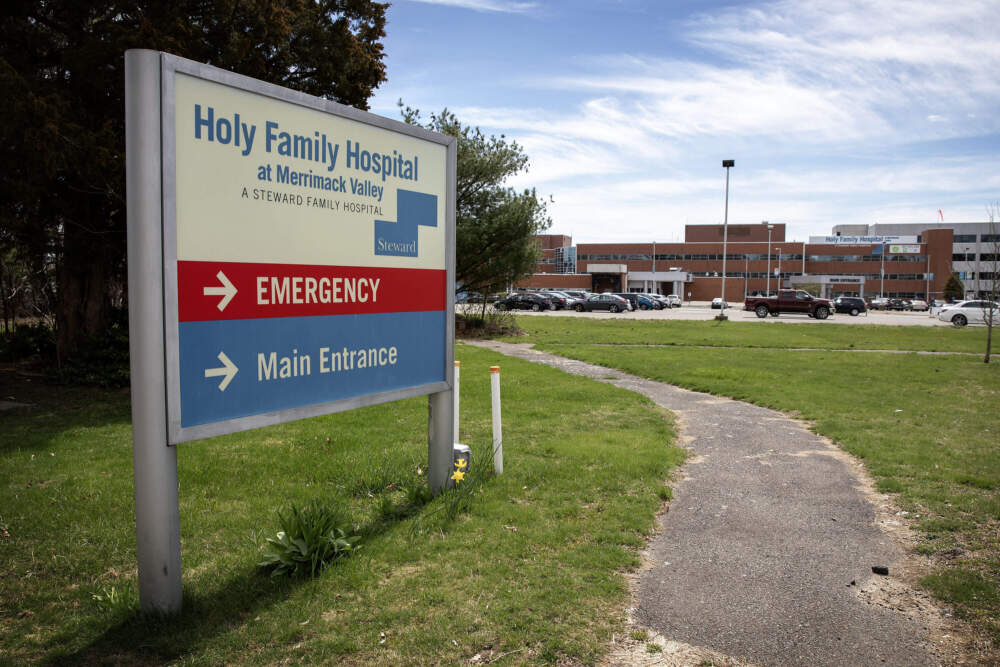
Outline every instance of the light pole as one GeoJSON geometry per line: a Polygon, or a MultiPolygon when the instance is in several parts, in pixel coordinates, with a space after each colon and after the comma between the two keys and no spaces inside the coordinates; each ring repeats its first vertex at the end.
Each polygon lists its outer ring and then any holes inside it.
{"type": "Polygon", "coordinates": [[[763,220],[763,224],[767,224],[768,236],[767,263],[767,281],[766,286],[767,296],[770,297],[770,291],[769,286],[770,280],[771,238],[772,231],[774,225],[766,223],[768,222],[763,220]]]}
{"type": "Polygon", "coordinates": [[[882,299],[884,298],[884,290],[885,270],[884,263],[885,265],[886,244],[883,242],[881,246],[881,257],[880,280],[880,291],[879,298],[882,299]]]}
{"type": "Polygon", "coordinates": [[[748,294],[748,254],[744,253],[745,262],[744,279],[744,301],[746,301],[748,294]]]}
{"type": "Polygon", "coordinates": [[[974,262],[975,288],[973,296],[974,300],[980,298],[979,293],[979,259],[980,255],[979,251],[980,245],[978,241],[977,242],[976,251],[974,257],[974,262]]]}
{"type": "MultiPolygon", "coordinates": [[[[965,247],[963,255],[963,263],[967,265],[968,261],[969,247],[965,247]]],[[[971,282],[971,279],[968,278],[968,272],[963,272],[966,276],[967,281],[971,282]]],[[[965,297],[969,299],[968,292],[968,288],[967,289],[965,297]]]]}
{"type": "Polygon", "coordinates": [[[726,305],[725,290],[728,226],[728,201],[729,179],[729,172],[730,168],[734,167],[734,160],[722,160],[722,167],[726,169],[725,203],[724,216],[724,237],[723,254],[722,277],[722,289],[720,309],[720,316],[724,316],[724,312],[726,305]]]}
{"type": "Polygon", "coordinates": [[[929,284],[930,276],[929,269],[930,253],[928,253],[926,257],[925,276],[925,299],[929,306],[930,303],[929,290],[929,284]]]}
{"type": "Polygon", "coordinates": [[[777,289],[780,290],[781,288],[781,247],[776,248],[778,256],[778,263],[776,280],[777,284],[777,289]]]}

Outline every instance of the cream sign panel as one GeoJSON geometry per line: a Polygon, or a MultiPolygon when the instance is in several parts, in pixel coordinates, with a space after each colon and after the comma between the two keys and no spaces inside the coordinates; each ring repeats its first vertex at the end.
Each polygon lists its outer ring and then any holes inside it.
{"type": "Polygon", "coordinates": [[[435,195],[435,218],[444,220],[445,192],[445,147],[440,145],[179,73],[175,81],[178,259],[206,258],[206,253],[252,261],[340,264],[364,262],[368,265],[445,268],[445,228],[418,225],[416,238],[401,241],[383,238],[382,251],[398,254],[376,254],[372,220],[396,221],[399,190],[435,195]],[[411,241],[418,243],[418,254],[411,241]]]}

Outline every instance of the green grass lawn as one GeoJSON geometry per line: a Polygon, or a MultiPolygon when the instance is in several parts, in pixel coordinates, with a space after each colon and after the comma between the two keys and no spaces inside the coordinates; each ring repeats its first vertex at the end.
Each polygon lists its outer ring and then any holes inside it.
{"type": "Polygon", "coordinates": [[[505,469],[503,476],[479,475],[463,493],[451,492],[429,502],[415,502],[413,489],[426,486],[426,397],[180,445],[178,453],[185,611],[176,617],[158,618],[137,614],[131,439],[127,392],[19,386],[17,399],[39,403],[34,410],[0,413],[0,624],[0,663],[246,663],[453,664],[508,653],[503,664],[594,662],[604,653],[614,632],[621,634],[628,593],[623,572],[638,565],[637,550],[652,529],[669,474],[684,456],[674,445],[673,418],[634,393],[461,345],[455,356],[462,361],[462,440],[481,458],[490,444],[489,365],[502,366],[505,469]],[[362,549],[332,566],[316,579],[272,579],[256,569],[265,540],[278,530],[276,510],[315,499],[335,503],[349,513],[362,540],[362,549]]]}
{"type": "Polygon", "coordinates": [[[869,325],[855,326],[828,324],[814,326],[786,325],[779,322],[760,323],[671,320],[647,321],[609,317],[605,319],[569,317],[522,317],[515,318],[530,337],[511,338],[512,342],[556,341],[566,344],[621,344],[766,348],[798,348],[936,351],[980,353],[985,351],[986,332],[984,327],[938,327],[869,325]]]}
{"type": "Polygon", "coordinates": [[[1000,638],[1000,357],[987,366],[981,356],[856,353],[844,351],[854,339],[858,349],[982,351],[986,331],[906,327],[804,327],[799,325],[692,322],[658,323],[580,320],[568,335],[562,332],[567,325],[551,318],[518,318],[536,348],[699,391],[732,397],[775,409],[811,421],[816,432],[829,437],[862,460],[882,491],[894,493],[900,506],[917,518],[921,552],[933,555],[939,570],[923,580],[924,585],[998,642],[1000,638]],[[653,346],[611,345],[605,343],[642,341],[653,346]],[[736,348],[706,349],[707,341],[736,348]],[[815,347],[820,351],[790,351],[790,347],[815,347]]]}

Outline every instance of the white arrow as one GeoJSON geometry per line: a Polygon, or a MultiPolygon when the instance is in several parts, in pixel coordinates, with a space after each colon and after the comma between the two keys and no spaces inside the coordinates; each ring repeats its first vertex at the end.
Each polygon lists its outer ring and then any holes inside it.
{"type": "Polygon", "coordinates": [[[217,357],[223,365],[222,367],[207,369],[203,372],[206,378],[218,377],[222,376],[224,378],[218,387],[220,391],[225,391],[227,387],[238,371],[237,367],[227,356],[224,352],[220,352],[217,357]]]}
{"type": "Polygon", "coordinates": [[[223,272],[220,270],[217,274],[217,279],[221,282],[222,286],[210,286],[202,288],[204,296],[223,296],[223,299],[219,302],[217,306],[220,311],[223,311],[238,291],[223,272]]]}

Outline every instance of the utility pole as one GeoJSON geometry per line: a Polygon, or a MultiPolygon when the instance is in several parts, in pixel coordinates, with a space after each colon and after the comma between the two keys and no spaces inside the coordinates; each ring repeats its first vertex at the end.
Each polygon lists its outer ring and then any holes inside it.
{"type": "Polygon", "coordinates": [[[769,287],[771,270],[770,266],[771,254],[771,236],[774,225],[767,223],[767,220],[762,223],[767,225],[768,234],[767,259],[767,281],[766,285],[767,297],[771,296],[769,287]]]}
{"type": "Polygon", "coordinates": [[[881,265],[880,274],[881,278],[880,283],[880,290],[879,299],[884,299],[885,262],[886,246],[883,240],[881,247],[881,265]]]}
{"type": "Polygon", "coordinates": [[[730,168],[734,167],[734,160],[722,160],[722,165],[726,170],[725,202],[724,219],[724,235],[723,254],[722,277],[722,288],[720,309],[720,316],[724,317],[724,312],[727,303],[725,296],[726,268],[728,231],[728,201],[729,179],[729,172],[730,168]]]}
{"type": "Polygon", "coordinates": [[[776,280],[777,284],[777,289],[780,290],[781,288],[781,247],[776,248],[778,256],[778,263],[776,280]]]}

